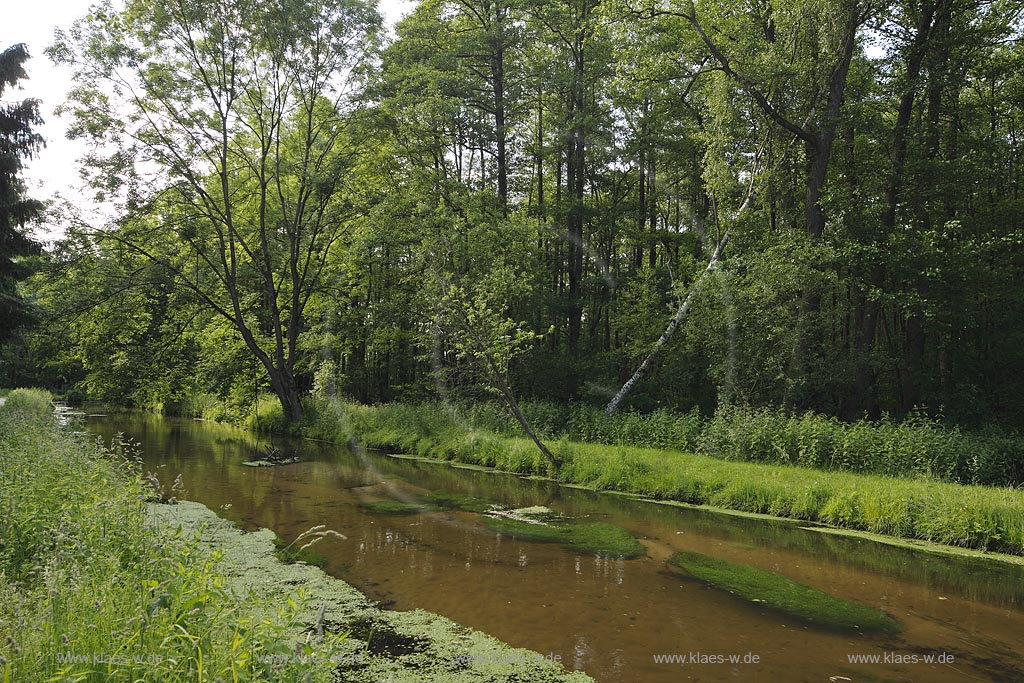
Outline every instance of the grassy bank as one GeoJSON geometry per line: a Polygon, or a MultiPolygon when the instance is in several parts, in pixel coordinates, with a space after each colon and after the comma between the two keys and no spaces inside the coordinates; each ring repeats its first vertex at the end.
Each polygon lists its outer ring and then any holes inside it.
{"type": "MultiPolygon", "coordinates": [[[[907,478],[815,469],[800,466],[744,462],[662,449],[575,442],[563,437],[548,444],[562,463],[558,476],[560,481],[595,488],[630,492],[659,498],[820,522],[843,528],[1018,555],[1024,554],[1024,490],[956,484],[923,477],[907,478]]],[[[404,452],[429,457],[487,466],[522,474],[547,475],[547,463],[528,440],[479,428],[471,415],[437,404],[368,406],[334,400],[310,401],[301,432],[308,437],[404,452]]],[[[260,426],[282,428],[284,424],[269,405],[260,426]]]]}
{"type": "MultiPolygon", "coordinates": [[[[889,420],[847,422],[814,413],[788,413],[780,409],[720,406],[712,417],[703,417],[696,410],[683,414],[661,409],[650,413],[626,412],[608,416],[592,405],[527,401],[520,406],[535,430],[546,440],[566,439],[574,442],[689,452],[726,460],[807,467],[827,470],[902,477],[922,477],[966,484],[1024,487],[1024,436],[994,428],[977,432],[963,432],[959,428],[918,413],[902,421],[889,420]]],[[[479,430],[513,438],[521,436],[521,427],[496,403],[477,403],[453,407],[439,403],[424,403],[413,406],[388,405],[388,410],[396,411],[437,432],[456,422],[465,430],[479,430]]],[[[287,430],[276,397],[264,395],[255,410],[250,396],[243,404],[203,394],[172,406],[160,406],[165,414],[189,416],[236,424],[244,423],[263,432],[287,430]]],[[[314,423],[325,399],[307,401],[314,423]]]]}
{"type": "MultiPolygon", "coordinates": [[[[1024,440],[1017,435],[995,431],[968,433],[918,413],[901,422],[887,418],[874,422],[863,420],[850,423],[810,412],[795,414],[776,409],[720,406],[713,417],[704,418],[696,411],[684,414],[661,410],[645,414],[626,412],[607,417],[600,409],[584,404],[525,403],[523,409],[531,423],[548,438],[567,438],[572,441],[692,452],[723,459],[906,477],[922,476],[963,483],[1003,486],[1024,486],[1024,440]]],[[[517,429],[496,406],[474,406],[462,411],[471,423],[510,436],[518,435],[517,429]]]]}
{"type": "Polygon", "coordinates": [[[242,598],[231,593],[218,569],[218,554],[199,547],[194,536],[153,522],[146,504],[152,493],[125,454],[58,430],[51,414],[50,396],[41,391],[14,390],[0,410],[0,632],[8,636],[0,642],[0,681],[255,681],[328,681],[333,669],[327,658],[338,642],[330,637],[301,644],[297,652],[324,657],[294,658],[298,634],[292,622],[302,606],[300,599],[270,605],[256,597],[242,598]]]}

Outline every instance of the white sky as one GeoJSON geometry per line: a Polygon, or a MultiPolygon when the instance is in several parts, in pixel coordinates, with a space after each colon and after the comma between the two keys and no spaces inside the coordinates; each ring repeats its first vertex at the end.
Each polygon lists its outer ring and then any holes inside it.
{"type": "MultiPolygon", "coordinates": [[[[66,140],[67,122],[54,114],[54,108],[63,101],[71,85],[70,74],[67,69],[53,65],[43,52],[51,44],[55,28],[68,29],[76,19],[86,14],[94,0],[5,0],[0,21],[0,51],[16,43],[25,43],[32,57],[26,66],[29,78],[22,82],[22,90],[7,90],[2,97],[7,102],[28,98],[41,99],[41,112],[46,123],[37,130],[45,137],[47,145],[37,158],[28,162],[24,176],[32,197],[43,201],[59,193],[68,198],[82,197],[76,161],[85,149],[79,142],[66,140]]],[[[413,0],[378,0],[387,24],[391,26],[414,6],[413,0]]],[[[51,230],[44,229],[44,237],[53,236],[51,230]]]]}

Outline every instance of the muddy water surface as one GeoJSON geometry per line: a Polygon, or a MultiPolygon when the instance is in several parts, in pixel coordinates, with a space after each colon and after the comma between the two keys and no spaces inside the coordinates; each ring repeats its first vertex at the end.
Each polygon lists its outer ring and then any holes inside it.
{"type": "Polygon", "coordinates": [[[348,541],[327,540],[315,548],[326,558],[325,569],[393,609],[423,608],[562,662],[567,668],[583,670],[602,683],[714,681],[1024,681],[1024,568],[988,561],[942,557],[801,529],[790,523],[752,520],[565,488],[552,483],[297,440],[275,440],[275,446],[301,455],[302,463],[271,468],[245,467],[264,444],[249,433],[195,421],[136,416],[89,417],[86,427],[108,439],[119,431],[139,442],[145,466],[167,484],[181,474],[185,498],[199,501],[246,528],[268,527],[289,541],[311,526],[323,524],[348,536],[348,541]],[[827,632],[667,571],[665,560],[678,550],[691,550],[771,570],[835,595],[882,609],[904,625],[896,637],[827,632]],[[431,512],[407,516],[377,515],[358,506],[380,500],[414,501],[433,491],[464,492],[510,507],[543,505],[566,515],[617,524],[641,538],[648,552],[643,559],[623,560],[576,554],[558,546],[510,539],[487,529],[477,513],[431,512]]]}

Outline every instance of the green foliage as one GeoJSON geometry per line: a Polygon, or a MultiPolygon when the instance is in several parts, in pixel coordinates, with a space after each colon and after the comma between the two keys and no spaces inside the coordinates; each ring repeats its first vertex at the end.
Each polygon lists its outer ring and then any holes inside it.
{"type": "Polygon", "coordinates": [[[799,583],[779,574],[748,565],[733,563],[694,552],[681,552],[672,556],[668,565],[681,569],[689,575],[759,606],[778,611],[820,628],[857,632],[878,632],[893,635],[902,630],[899,623],[879,610],[834,596],[799,583]]]}
{"type": "Polygon", "coordinates": [[[752,409],[724,405],[705,423],[697,444],[698,451],[720,458],[909,477],[916,476],[972,483],[1004,486],[1024,483],[1024,460],[1021,439],[985,434],[967,434],[918,413],[899,423],[887,418],[875,423],[864,421],[845,423],[833,418],[807,413],[794,415],[770,408],[752,409]]]}
{"type": "MultiPolygon", "coordinates": [[[[792,414],[776,409],[722,405],[711,418],[702,418],[696,409],[682,415],[662,408],[651,413],[625,412],[608,416],[602,411],[586,404],[567,406],[541,402],[523,403],[523,411],[545,436],[552,438],[566,437],[579,442],[697,452],[722,459],[793,465],[801,467],[869,473],[901,477],[923,477],[985,485],[1014,486],[1024,482],[1024,439],[995,431],[968,433],[918,412],[899,423],[887,417],[877,422],[862,420],[850,423],[812,413],[792,414]]],[[[491,404],[474,404],[456,409],[468,424],[508,436],[517,435],[515,424],[491,404]]]]}
{"type": "Polygon", "coordinates": [[[145,681],[157,682],[234,680],[331,681],[330,656],[339,639],[329,636],[319,642],[303,638],[296,617],[303,608],[302,595],[283,605],[262,604],[259,595],[235,596],[217,570],[218,556],[199,544],[193,531],[155,525],[145,502],[151,493],[122,444],[111,449],[62,431],[45,411],[49,404],[42,393],[19,390],[0,409],[0,629],[8,638],[0,643],[2,680],[145,681]]]}
{"type": "MultiPolygon", "coordinates": [[[[25,161],[33,157],[45,145],[42,136],[33,129],[43,123],[39,100],[27,99],[20,102],[9,103],[0,99],[0,246],[0,319],[5,320],[0,330],[0,345],[7,343],[19,328],[31,319],[31,307],[19,287],[19,282],[27,277],[31,270],[24,261],[24,257],[38,253],[40,246],[29,234],[28,225],[42,216],[44,206],[41,202],[27,197],[25,183],[21,176],[25,161]]],[[[16,44],[0,51],[0,98],[13,86],[17,86],[28,77],[23,64],[30,58],[25,44],[16,44]]]]}

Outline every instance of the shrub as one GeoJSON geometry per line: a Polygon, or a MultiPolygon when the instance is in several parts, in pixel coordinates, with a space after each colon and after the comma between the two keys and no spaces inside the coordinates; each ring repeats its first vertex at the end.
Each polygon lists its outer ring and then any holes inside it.
{"type": "Polygon", "coordinates": [[[10,413],[17,413],[28,419],[40,419],[48,417],[53,411],[52,395],[48,391],[37,389],[25,389],[19,388],[10,392],[4,404],[4,409],[10,413]]]}

